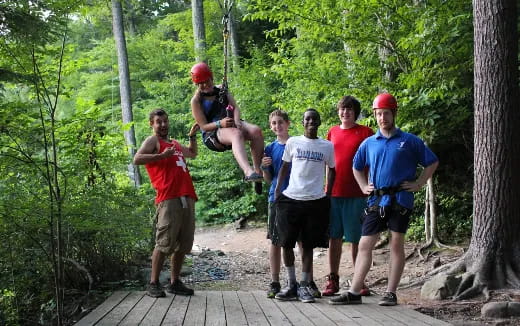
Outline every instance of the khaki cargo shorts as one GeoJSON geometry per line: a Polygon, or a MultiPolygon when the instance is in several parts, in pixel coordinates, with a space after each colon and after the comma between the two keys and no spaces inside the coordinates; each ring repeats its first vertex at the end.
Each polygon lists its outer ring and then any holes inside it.
{"type": "Polygon", "coordinates": [[[156,243],[155,248],[168,256],[173,253],[180,253],[185,254],[190,253],[193,245],[195,228],[195,199],[188,197],[177,197],[160,202],[157,206],[155,218],[156,220],[156,243]]]}

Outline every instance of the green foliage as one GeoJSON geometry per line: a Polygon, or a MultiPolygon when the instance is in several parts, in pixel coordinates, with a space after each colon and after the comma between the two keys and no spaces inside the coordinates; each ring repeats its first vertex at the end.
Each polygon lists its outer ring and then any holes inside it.
{"type": "Polygon", "coordinates": [[[264,196],[260,197],[254,194],[250,183],[246,183],[242,181],[243,176],[242,172],[238,167],[230,150],[222,153],[213,152],[201,146],[198,157],[190,162],[190,169],[199,199],[196,206],[197,219],[203,223],[208,224],[215,224],[229,222],[234,220],[242,216],[251,217],[258,216],[266,216],[266,209],[265,204],[268,199],[264,196]]]}
{"type": "MultiPolygon", "coordinates": [[[[437,189],[436,201],[437,221],[437,230],[439,239],[445,243],[454,244],[458,244],[462,243],[471,236],[472,220],[473,222],[472,211],[472,193],[465,191],[455,191],[446,187],[440,187],[436,184],[435,187],[441,188],[441,192],[437,189]]],[[[424,211],[424,190],[416,195],[416,206],[410,219],[410,226],[406,235],[408,240],[417,241],[425,241],[424,211]]]]}
{"type": "Polygon", "coordinates": [[[8,289],[0,289],[0,323],[3,325],[16,325],[19,323],[17,311],[16,306],[16,293],[8,289]]]}

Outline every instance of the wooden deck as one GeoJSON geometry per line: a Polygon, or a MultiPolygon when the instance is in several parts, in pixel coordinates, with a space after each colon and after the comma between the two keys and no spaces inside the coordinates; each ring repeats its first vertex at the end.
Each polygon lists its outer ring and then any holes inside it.
{"type": "Polygon", "coordinates": [[[242,291],[196,291],[195,295],[190,297],[167,294],[166,298],[157,299],[149,297],[142,292],[117,291],[102,304],[89,314],[79,321],[76,325],[192,325],[197,326],[208,325],[227,325],[231,326],[248,325],[296,325],[300,326],[315,325],[323,326],[342,325],[415,325],[419,326],[436,325],[450,325],[445,322],[433,318],[402,306],[384,307],[377,305],[378,297],[363,297],[363,305],[329,305],[326,298],[319,299],[314,303],[302,303],[298,301],[283,302],[266,298],[265,292],[261,291],[246,292],[242,291]]]}

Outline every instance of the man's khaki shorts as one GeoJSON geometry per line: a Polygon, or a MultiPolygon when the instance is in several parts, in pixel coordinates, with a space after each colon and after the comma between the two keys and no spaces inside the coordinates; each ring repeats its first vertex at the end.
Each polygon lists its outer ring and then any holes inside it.
{"type": "Polygon", "coordinates": [[[194,239],[195,223],[195,202],[193,198],[187,197],[181,197],[185,199],[183,200],[180,197],[161,201],[157,206],[155,218],[156,220],[156,249],[167,255],[174,253],[188,254],[191,251],[194,239]]]}

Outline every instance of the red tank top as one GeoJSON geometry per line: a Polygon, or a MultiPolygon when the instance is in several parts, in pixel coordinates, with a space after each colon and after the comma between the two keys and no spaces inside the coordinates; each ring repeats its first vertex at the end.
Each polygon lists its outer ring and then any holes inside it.
{"type": "Polygon", "coordinates": [[[167,147],[175,147],[175,154],[172,156],[158,161],[146,164],[145,166],[151,181],[152,185],[156,191],[156,195],[155,202],[156,204],[162,201],[169,199],[183,196],[187,196],[197,200],[197,198],[191,177],[181,150],[180,144],[173,140],[169,143],[159,138],[160,148],[159,153],[162,153],[167,147]]]}

